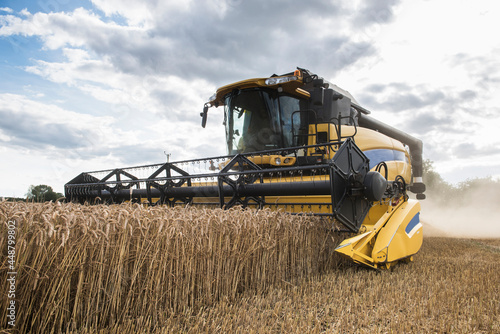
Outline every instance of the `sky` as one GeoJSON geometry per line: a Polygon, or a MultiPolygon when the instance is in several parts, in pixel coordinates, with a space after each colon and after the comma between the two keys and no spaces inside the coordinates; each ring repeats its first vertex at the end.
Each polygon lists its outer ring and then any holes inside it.
{"type": "Polygon", "coordinates": [[[200,127],[202,106],[218,87],[235,81],[291,72],[297,67],[305,68],[350,92],[362,106],[372,111],[372,116],[424,140],[424,158],[433,161],[435,170],[448,182],[456,184],[474,177],[500,177],[500,94],[500,39],[496,36],[500,28],[500,2],[491,0],[382,0],[332,1],[236,0],[176,1],[164,0],[0,0],[0,196],[24,197],[30,185],[47,184],[62,193],[66,182],[85,171],[165,162],[167,153],[174,160],[213,156],[225,154],[222,108],[211,108],[206,129],[200,127]]]}

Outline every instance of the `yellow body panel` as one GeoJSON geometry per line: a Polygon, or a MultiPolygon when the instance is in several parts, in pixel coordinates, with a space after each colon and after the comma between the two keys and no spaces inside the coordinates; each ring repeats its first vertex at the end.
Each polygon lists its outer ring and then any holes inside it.
{"type": "Polygon", "coordinates": [[[365,220],[360,230],[360,234],[351,238],[345,239],[336,249],[337,252],[351,259],[356,263],[363,264],[374,268],[378,268],[378,266],[372,258],[372,248],[379,231],[391,216],[396,209],[390,205],[383,205],[372,207],[365,220]]]}
{"type": "MultiPolygon", "coordinates": [[[[363,151],[367,151],[379,149],[395,150],[403,153],[406,159],[405,161],[386,161],[388,169],[388,180],[394,180],[399,175],[403,177],[408,185],[411,181],[411,169],[410,156],[404,145],[400,142],[376,131],[365,128],[343,125],[341,133],[342,137],[354,135],[354,140],[357,146],[363,151]]],[[[326,132],[331,141],[338,141],[336,125],[329,123],[313,125],[309,125],[309,132],[308,145],[316,145],[316,128],[318,133],[326,132]]],[[[326,150],[322,147],[308,149],[307,154],[311,156],[319,155],[326,150]]],[[[327,159],[332,159],[336,152],[331,150],[323,157],[327,159]]],[[[380,172],[384,173],[384,169],[380,172]]]]}
{"type": "Polygon", "coordinates": [[[419,221],[420,203],[414,200],[409,200],[400,205],[396,211],[378,234],[376,241],[373,247],[372,256],[375,263],[380,263],[391,262],[408,257],[418,252],[421,247],[423,240],[423,233],[422,225],[419,221]]]}
{"type": "MultiPolygon", "coordinates": [[[[332,213],[331,202],[331,196],[312,195],[308,196],[265,196],[266,206],[272,209],[281,209],[287,212],[294,213],[332,213]]],[[[295,176],[293,177],[286,175],[280,176],[275,176],[271,179],[266,177],[263,181],[265,183],[292,182],[321,181],[329,180],[329,175],[301,176],[295,176]]],[[[197,197],[193,199],[193,204],[214,203],[218,206],[219,204],[219,197],[197,197]]],[[[211,186],[216,185],[216,183],[210,182],[204,182],[202,183],[194,183],[193,186],[211,186]]],[[[257,207],[258,203],[251,201],[248,204],[249,207],[257,207]]],[[[231,197],[225,197],[224,202],[226,203],[230,201],[231,197]]]]}
{"type": "Polygon", "coordinates": [[[413,200],[407,200],[393,207],[390,203],[372,208],[364,222],[359,235],[345,240],[337,247],[336,251],[357,263],[366,265],[375,268],[379,268],[384,264],[387,268],[394,262],[402,259],[406,259],[417,253],[421,247],[423,240],[423,235],[422,226],[419,220],[420,202],[413,200]]]}

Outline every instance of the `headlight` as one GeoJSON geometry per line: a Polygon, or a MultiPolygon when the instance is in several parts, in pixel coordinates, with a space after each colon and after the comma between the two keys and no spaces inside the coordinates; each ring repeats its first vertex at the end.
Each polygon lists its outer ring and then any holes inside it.
{"type": "Polygon", "coordinates": [[[274,77],[266,79],[265,82],[266,85],[275,85],[285,83],[291,81],[299,80],[297,76],[287,76],[285,77],[274,77]]]}
{"type": "Polygon", "coordinates": [[[212,102],[215,101],[216,97],[216,93],[214,93],[208,100],[208,102],[212,102]]]}

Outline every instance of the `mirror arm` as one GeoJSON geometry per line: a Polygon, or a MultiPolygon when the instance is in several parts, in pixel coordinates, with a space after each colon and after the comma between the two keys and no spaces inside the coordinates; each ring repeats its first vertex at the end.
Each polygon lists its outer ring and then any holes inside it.
{"type": "Polygon", "coordinates": [[[207,117],[209,105],[207,104],[205,104],[203,110],[203,112],[199,114],[202,118],[202,121],[201,125],[204,129],[205,128],[207,120],[207,117]]]}

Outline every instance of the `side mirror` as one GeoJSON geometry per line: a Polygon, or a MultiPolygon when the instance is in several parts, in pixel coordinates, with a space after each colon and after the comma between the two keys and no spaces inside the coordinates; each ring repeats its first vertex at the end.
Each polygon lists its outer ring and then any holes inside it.
{"type": "Polygon", "coordinates": [[[208,109],[208,105],[205,105],[203,109],[203,112],[199,114],[202,118],[201,126],[204,128],[205,128],[207,120],[208,109]]]}

